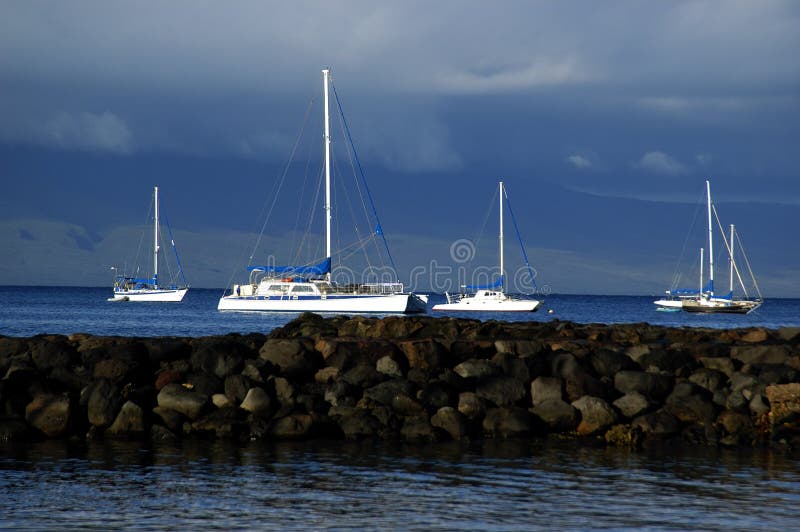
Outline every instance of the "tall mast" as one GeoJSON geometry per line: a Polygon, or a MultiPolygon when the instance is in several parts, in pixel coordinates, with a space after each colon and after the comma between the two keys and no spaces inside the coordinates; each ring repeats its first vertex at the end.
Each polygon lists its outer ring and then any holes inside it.
{"type": "Polygon", "coordinates": [[[706,180],[707,188],[707,199],[708,221],[708,225],[709,259],[709,286],[711,295],[713,296],[714,289],[713,254],[713,234],[712,221],[711,204],[710,185],[710,181],[706,180]]]}
{"type": "Polygon", "coordinates": [[[703,290],[703,249],[701,246],[700,251],[700,277],[699,294],[702,298],[703,290]]]}
{"type": "Polygon", "coordinates": [[[158,191],[157,185],[154,189],[154,253],[153,280],[154,288],[158,288],[158,263],[159,241],[159,214],[158,191]]]}
{"type": "Polygon", "coordinates": [[[730,267],[730,292],[733,293],[734,275],[734,237],[735,233],[734,228],[734,224],[730,224],[730,255],[729,259],[730,267]]]}
{"type": "Polygon", "coordinates": [[[499,208],[500,212],[499,223],[499,246],[500,264],[501,286],[501,291],[503,290],[504,284],[504,258],[503,237],[504,239],[503,230],[503,202],[504,188],[503,183],[501,180],[499,186],[500,191],[499,208]]]}
{"type": "MultiPolygon", "coordinates": [[[[331,218],[330,187],[330,145],[329,120],[329,99],[328,90],[330,69],[322,69],[324,85],[324,135],[325,157],[325,205],[326,227],[326,257],[331,259],[331,218]]],[[[327,279],[330,280],[330,270],[327,274],[327,279]]]]}

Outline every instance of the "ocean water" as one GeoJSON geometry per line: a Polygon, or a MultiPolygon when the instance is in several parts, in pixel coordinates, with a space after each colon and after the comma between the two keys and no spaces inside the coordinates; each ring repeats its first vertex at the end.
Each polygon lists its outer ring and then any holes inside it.
{"type": "MultiPolygon", "coordinates": [[[[298,443],[187,441],[166,445],[137,442],[49,441],[30,444],[0,443],[0,530],[394,530],[796,530],[800,521],[800,452],[782,449],[661,448],[636,451],[536,439],[527,441],[418,444],[324,441],[298,443]]],[[[101,335],[148,336],[198,336],[236,332],[267,332],[293,318],[294,314],[220,313],[215,309],[221,290],[191,289],[182,304],[107,303],[109,288],[0,287],[0,334],[15,336],[84,332],[101,335]]],[[[547,297],[542,310],[534,314],[468,315],[474,318],[542,321],[554,319],[609,323],[642,322],[678,326],[728,327],[800,325],[800,300],[767,300],[760,310],[746,316],[702,315],[656,312],[651,297],[552,296],[547,297]]],[[[432,295],[431,306],[442,298],[432,295]]]]}
{"type": "Polygon", "coordinates": [[[321,441],[295,444],[185,442],[179,446],[153,447],[124,442],[90,443],[52,442],[8,448],[0,456],[0,529],[17,530],[207,530],[602,530],[796,530],[800,511],[800,470],[796,459],[777,452],[698,449],[664,452],[585,448],[571,443],[511,442],[456,443],[419,446],[321,441]]]}
{"type": "MultiPolygon", "coordinates": [[[[139,336],[188,336],[192,337],[240,332],[268,332],[298,316],[292,313],[220,312],[215,309],[222,290],[192,288],[179,304],[151,303],[107,302],[111,288],[51,287],[6,287],[0,287],[0,334],[10,336],[30,336],[38,334],[70,334],[79,332],[102,335],[139,336]]],[[[450,313],[446,315],[482,319],[546,321],[556,319],[587,323],[633,323],[646,322],[660,325],[725,328],[759,326],[774,328],[800,325],[800,299],[768,299],[760,308],[748,315],[700,314],[655,311],[654,296],[551,295],[543,299],[541,308],[535,313],[450,313]]],[[[430,294],[429,308],[445,299],[441,294],[430,294]]]]}

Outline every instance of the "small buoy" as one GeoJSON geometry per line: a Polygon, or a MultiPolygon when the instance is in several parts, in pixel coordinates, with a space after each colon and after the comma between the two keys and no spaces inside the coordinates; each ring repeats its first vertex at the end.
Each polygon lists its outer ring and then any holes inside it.
{"type": "Polygon", "coordinates": [[[548,314],[553,314],[554,312],[554,310],[553,309],[549,309],[548,312],[548,314]]]}

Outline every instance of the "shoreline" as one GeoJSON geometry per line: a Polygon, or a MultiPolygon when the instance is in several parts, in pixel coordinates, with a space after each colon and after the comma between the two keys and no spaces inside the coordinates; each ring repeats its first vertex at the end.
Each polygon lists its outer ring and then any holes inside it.
{"type": "Polygon", "coordinates": [[[800,447],[800,327],[728,329],[654,326],[645,323],[604,325],[553,320],[545,322],[508,322],[425,316],[373,318],[304,314],[272,332],[194,337],[125,337],[82,334],[0,338],[0,441],[33,441],[43,439],[141,438],[159,441],[187,438],[225,438],[235,441],[331,438],[429,443],[452,440],[566,438],[589,444],[639,448],[668,443],[733,447],[800,447]]]}

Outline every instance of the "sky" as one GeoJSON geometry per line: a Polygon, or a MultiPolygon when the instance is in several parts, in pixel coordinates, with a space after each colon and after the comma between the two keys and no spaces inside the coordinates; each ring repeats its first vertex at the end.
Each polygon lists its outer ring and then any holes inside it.
{"type": "MultiPolygon", "coordinates": [[[[800,198],[797,145],[800,133],[800,4],[793,1],[511,1],[369,2],[72,1],[0,1],[0,247],[0,284],[108,284],[108,265],[129,246],[133,227],[142,224],[153,185],[160,185],[194,286],[221,287],[230,282],[244,249],[261,228],[259,217],[286,163],[310,101],[321,98],[321,69],[329,66],[402,279],[429,265],[451,262],[450,245],[461,238],[475,239],[499,179],[505,179],[540,283],[562,293],[658,293],[669,287],[706,179],[710,179],[723,223],[737,223],[763,291],[769,296],[800,296],[800,252],[796,243],[800,198]]],[[[479,261],[493,263],[495,241],[485,235],[479,261]]],[[[282,225],[267,234],[280,246],[282,225]]],[[[290,203],[281,201],[278,212],[291,218],[290,203]]]]}

